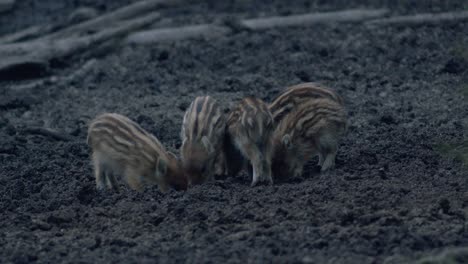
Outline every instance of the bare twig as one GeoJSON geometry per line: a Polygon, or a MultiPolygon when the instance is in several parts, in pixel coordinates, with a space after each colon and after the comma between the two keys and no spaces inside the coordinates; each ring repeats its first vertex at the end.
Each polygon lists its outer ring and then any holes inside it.
{"type": "Polygon", "coordinates": [[[298,15],[284,16],[262,18],[248,19],[240,22],[246,27],[252,30],[259,30],[277,27],[298,26],[304,26],[322,23],[339,22],[358,22],[378,17],[384,16],[389,11],[385,9],[352,9],[342,11],[318,13],[314,13],[298,15]]]}
{"type": "Polygon", "coordinates": [[[38,36],[45,33],[49,33],[51,31],[56,27],[54,26],[46,25],[48,26],[34,26],[18,31],[14,33],[5,35],[1,37],[0,38],[0,44],[12,43],[15,42],[38,36]]]}
{"type": "Polygon", "coordinates": [[[97,60],[95,59],[91,59],[86,62],[79,68],[71,74],[65,77],[59,79],[59,82],[66,83],[75,81],[78,79],[79,79],[83,78],[93,70],[97,63],[97,60]]]}
{"type": "Polygon", "coordinates": [[[138,32],[131,34],[127,38],[127,42],[140,44],[145,43],[145,44],[157,42],[168,41],[173,41],[197,37],[211,38],[229,34],[230,30],[228,27],[217,26],[210,24],[201,24],[203,25],[186,26],[182,27],[170,28],[157,29],[146,31],[138,32]]]}
{"type": "Polygon", "coordinates": [[[59,132],[49,128],[39,127],[28,127],[24,129],[23,128],[22,132],[28,134],[35,134],[44,136],[56,140],[65,141],[69,141],[71,140],[70,136],[62,132],[59,132]]]}
{"type": "Polygon", "coordinates": [[[45,85],[49,82],[51,81],[52,77],[48,77],[50,78],[45,78],[37,80],[23,84],[15,85],[8,88],[11,90],[18,91],[29,90],[33,90],[37,88],[41,87],[45,85]]]}
{"type": "Polygon", "coordinates": [[[468,11],[462,11],[460,12],[456,12],[436,13],[438,14],[430,13],[419,14],[404,16],[399,16],[373,20],[366,22],[366,24],[373,25],[398,25],[411,26],[425,24],[439,24],[449,22],[456,22],[466,20],[468,20],[468,11]]]}

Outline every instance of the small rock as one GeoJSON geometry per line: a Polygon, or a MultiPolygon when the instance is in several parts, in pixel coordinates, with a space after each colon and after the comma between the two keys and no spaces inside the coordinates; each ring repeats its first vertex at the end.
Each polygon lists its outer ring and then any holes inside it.
{"type": "Polygon", "coordinates": [[[150,221],[151,224],[155,226],[159,226],[165,219],[165,217],[163,216],[154,216],[150,221]]]}
{"type": "Polygon", "coordinates": [[[43,231],[47,231],[51,230],[52,226],[46,222],[39,220],[32,220],[31,230],[35,230],[38,229],[43,231]]]}
{"type": "Polygon", "coordinates": [[[99,248],[101,245],[102,240],[101,239],[99,236],[96,236],[94,240],[94,242],[90,243],[88,248],[91,250],[93,250],[99,248]]]}
{"type": "Polygon", "coordinates": [[[451,206],[450,207],[450,203],[448,199],[444,198],[439,201],[439,205],[441,209],[444,214],[449,214],[451,206]]]}
{"type": "Polygon", "coordinates": [[[313,247],[319,249],[321,249],[328,246],[328,242],[324,239],[320,239],[316,240],[313,244],[313,247]]]}
{"type": "Polygon", "coordinates": [[[49,78],[49,82],[52,84],[57,83],[59,80],[60,79],[56,76],[52,76],[49,78]]]}
{"type": "Polygon", "coordinates": [[[398,226],[402,224],[402,220],[399,218],[395,216],[391,215],[392,216],[385,216],[380,219],[379,220],[378,222],[380,226],[398,226]]]}
{"type": "Polygon", "coordinates": [[[385,171],[386,171],[383,167],[381,168],[379,168],[379,174],[380,178],[385,179],[387,179],[388,178],[385,171]]]}
{"type": "Polygon", "coordinates": [[[353,212],[345,210],[340,216],[339,214],[340,224],[343,226],[349,225],[349,224],[353,223],[355,219],[355,214],[354,216],[353,212]]]}
{"type": "Polygon", "coordinates": [[[410,193],[411,190],[409,188],[405,187],[401,187],[400,190],[403,194],[406,194],[410,193]]]}
{"type": "Polygon", "coordinates": [[[308,256],[304,256],[306,257],[303,257],[301,261],[302,263],[311,264],[316,263],[313,258],[314,257],[308,256]]]}
{"type": "Polygon", "coordinates": [[[64,223],[68,223],[72,222],[73,218],[75,218],[75,214],[73,211],[69,210],[63,210],[65,211],[60,211],[53,214],[48,217],[47,220],[48,223],[59,224],[64,223]]]}
{"type": "Polygon", "coordinates": [[[24,119],[30,119],[32,115],[32,112],[28,110],[29,111],[25,111],[22,116],[24,119]]]}
{"type": "Polygon", "coordinates": [[[360,175],[356,174],[347,174],[345,175],[344,176],[344,180],[349,181],[359,180],[363,178],[360,175]]]}

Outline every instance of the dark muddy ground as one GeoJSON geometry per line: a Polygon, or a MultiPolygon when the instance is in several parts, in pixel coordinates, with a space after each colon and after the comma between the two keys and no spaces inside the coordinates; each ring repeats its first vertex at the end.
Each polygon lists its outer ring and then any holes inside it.
{"type": "MultiPolygon", "coordinates": [[[[468,186],[466,170],[459,161],[441,155],[436,148],[442,143],[461,142],[466,130],[468,109],[464,94],[467,90],[468,46],[468,22],[458,24],[409,28],[390,27],[374,28],[346,24],[272,30],[256,33],[240,32],[215,40],[194,40],[140,47],[128,46],[98,59],[98,67],[82,79],[66,85],[47,84],[29,92],[10,92],[9,87],[16,83],[0,82],[0,263],[48,262],[204,263],[240,262],[249,263],[373,263],[410,261],[448,249],[468,246],[468,186]],[[149,187],[141,194],[126,189],[119,193],[96,193],[86,140],[87,121],[102,112],[117,112],[128,116],[156,135],[170,150],[180,146],[179,133],[184,110],[196,95],[210,94],[226,104],[247,95],[255,95],[270,101],[283,87],[305,81],[321,81],[336,89],[346,99],[352,127],[340,146],[336,169],[322,175],[311,173],[298,180],[250,189],[248,176],[234,177],[197,187],[184,192],[160,193],[156,187],[149,187]],[[33,126],[51,127],[67,134],[72,140],[65,142],[23,132],[24,128],[33,126]]],[[[200,4],[164,10],[163,26],[212,21],[227,15],[250,17],[358,7],[363,2],[329,1],[278,1],[270,5],[260,0],[254,9],[247,1],[200,4]]],[[[21,1],[13,13],[0,16],[0,33],[11,32],[36,23],[62,23],[76,6],[91,5],[104,13],[130,1],[59,1],[21,1]]],[[[467,5],[461,0],[413,4],[393,0],[388,6],[395,14],[464,9],[467,5]]],[[[83,62],[78,56],[54,71],[59,76],[65,75],[83,62]]]]}

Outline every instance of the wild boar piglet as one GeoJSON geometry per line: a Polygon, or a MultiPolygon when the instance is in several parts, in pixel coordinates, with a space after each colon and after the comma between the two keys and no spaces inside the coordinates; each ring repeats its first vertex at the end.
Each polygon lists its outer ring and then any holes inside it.
{"type": "Polygon", "coordinates": [[[226,118],[222,109],[216,100],[210,96],[199,96],[192,102],[186,111],[183,120],[181,135],[182,144],[180,149],[183,168],[188,177],[189,185],[193,185],[200,184],[214,178],[215,162],[222,154],[224,137],[226,128],[226,118]]]}
{"type": "Polygon", "coordinates": [[[291,86],[287,88],[282,92],[269,104],[269,108],[273,116],[274,121],[278,124],[284,117],[294,109],[298,107],[302,103],[317,99],[329,99],[339,104],[340,105],[344,106],[344,102],[342,97],[333,90],[321,84],[312,82],[308,82],[291,86]]]}
{"type": "Polygon", "coordinates": [[[347,129],[347,115],[343,106],[335,101],[327,98],[311,100],[299,105],[284,117],[278,125],[274,133],[274,151],[272,164],[272,170],[275,178],[280,178],[292,176],[297,177],[302,175],[303,168],[306,162],[316,155],[319,155],[319,164],[321,167],[321,171],[326,171],[334,166],[340,138],[344,135],[347,129]]]}
{"type": "Polygon", "coordinates": [[[226,161],[229,175],[236,175],[240,169],[249,165],[248,171],[252,178],[251,186],[254,186],[261,182],[269,184],[274,184],[271,173],[272,145],[272,139],[274,128],[273,118],[268,108],[268,105],[260,99],[252,97],[246,97],[239,102],[232,110],[229,115],[227,123],[227,131],[225,147],[226,161]]]}
{"type": "Polygon", "coordinates": [[[105,113],[92,120],[89,126],[87,141],[92,150],[92,157],[95,173],[97,189],[101,190],[105,189],[106,185],[110,189],[118,190],[118,185],[117,178],[123,177],[127,184],[133,189],[139,191],[141,190],[145,182],[157,184],[161,191],[165,192],[170,187],[177,189],[186,189],[187,181],[185,176],[175,155],[166,151],[162,144],[151,134],[139,126],[139,125],[123,115],[112,113],[105,113]]]}

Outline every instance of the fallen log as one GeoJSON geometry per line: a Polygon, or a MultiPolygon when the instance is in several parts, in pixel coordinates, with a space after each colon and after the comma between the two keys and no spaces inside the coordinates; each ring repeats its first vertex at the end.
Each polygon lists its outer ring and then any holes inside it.
{"type": "MultiPolygon", "coordinates": [[[[368,10],[364,9],[349,10],[333,12],[308,14],[277,17],[250,19],[242,20],[235,24],[248,30],[257,31],[275,27],[298,26],[306,26],[320,23],[341,22],[357,22],[373,18],[380,17],[387,13],[387,10],[383,9],[368,10]]],[[[154,29],[137,32],[131,34],[127,37],[126,41],[130,43],[141,44],[149,44],[158,42],[179,40],[199,37],[212,38],[227,35],[233,31],[229,25],[204,24],[200,25],[188,26],[170,28],[154,29]]]]}
{"type": "Polygon", "coordinates": [[[457,22],[461,21],[468,20],[468,11],[461,11],[459,12],[432,13],[419,14],[404,16],[399,16],[380,19],[376,19],[372,20],[366,22],[367,25],[397,25],[410,26],[434,24],[438,24],[450,22],[457,22]]]}
{"type": "Polygon", "coordinates": [[[28,91],[36,89],[44,86],[49,83],[53,83],[52,81],[53,77],[47,77],[49,78],[45,78],[37,80],[36,80],[23,84],[16,85],[12,86],[9,87],[10,90],[17,91],[21,91],[28,90],[28,91]]]}
{"type": "MultiPolygon", "coordinates": [[[[49,57],[50,55],[44,55],[44,51],[51,51],[65,53],[73,52],[75,48],[71,49],[71,47],[76,47],[85,48],[84,46],[95,44],[114,37],[118,37],[129,33],[140,28],[151,24],[160,18],[160,13],[151,13],[143,17],[125,21],[96,33],[84,36],[75,36],[59,39],[49,39],[51,38],[33,40],[33,41],[0,45],[0,56],[4,57],[13,56],[19,56],[28,55],[36,57],[49,57]]],[[[56,56],[61,56],[57,54],[56,56]]]]}
{"type": "MultiPolygon", "coordinates": [[[[109,27],[109,24],[115,23],[128,18],[136,17],[144,13],[147,13],[156,9],[164,7],[175,6],[182,3],[182,0],[146,0],[137,2],[110,12],[65,28],[61,25],[45,25],[33,26],[14,33],[8,34],[0,37],[0,44],[12,43],[44,35],[40,39],[51,38],[58,38],[73,35],[87,34],[91,31],[96,32],[96,31],[105,27],[109,27]]],[[[83,11],[83,9],[78,9],[70,15],[69,21],[76,21],[72,18],[77,16],[76,12],[83,11]]]]}
{"type": "MultiPolygon", "coordinates": [[[[60,29],[65,25],[53,24],[51,25],[38,25],[32,26],[22,30],[9,34],[4,35],[0,37],[0,44],[12,43],[33,38],[41,36],[60,29]]],[[[89,9],[85,8],[75,10],[69,17],[69,22],[73,22],[77,20],[82,18],[80,17],[81,13],[85,12],[89,9]]],[[[92,11],[87,11],[90,12],[92,11]]]]}
{"type": "Polygon", "coordinates": [[[41,127],[28,127],[24,129],[23,128],[22,133],[27,134],[34,134],[39,135],[56,140],[63,141],[69,141],[72,139],[69,135],[62,132],[59,132],[49,128],[41,127]]]}
{"type": "Polygon", "coordinates": [[[298,26],[312,25],[321,23],[340,22],[358,22],[383,16],[389,11],[385,9],[351,9],[349,10],[319,13],[314,13],[298,15],[284,16],[280,16],[263,18],[247,19],[240,22],[247,28],[253,30],[259,30],[279,27],[298,26]]]}
{"type": "Polygon", "coordinates": [[[183,0],[143,0],[118,9],[90,20],[85,21],[81,23],[68,27],[53,33],[45,36],[39,39],[52,38],[59,38],[67,36],[79,34],[83,34],[91,31],[95,32],[103,28],[107,28],[113,23],[130,18],[137,18],[139,15],[153,11],[158,8],[162,7],[173,6],[180,4],[183,0]]]}
{"type": "Polygon", "coordinates": [[[97,63],[97,60],[93,58],[84,63],[84,64],[70,74],[66,76],[62,77],[58,77],[54,76],[48,77],[22,84],[14,85],[10,86],[9,89],[16,92],[20,91],[29,90],[33,90],[37,88],[41,88],[46,85],[52,84],[56,84],[65,85],[73,82],[79,79],[83,78],[93,70],[94,70],[97,63]]]}
{"type": "Polygon", "coordinates": [[[126,21],[108,29],[106,29],[94,34],[81,37],[76,36],[58,40],[47,39],[15,44],[8,44],[0,46],[0,55],[3,59],[0,62],[0,79],[6,80],[15,78],[18,74],[21,75],[25,74],[32,77],[42,76],[43,71],[47,71],[49,62],[53,60],[59,60],[77,53],[91,48],[113,38],[118,38],[138,29],[148,25],[160,18],[160,13],[151,13],[143,17],[126,21]]]}

